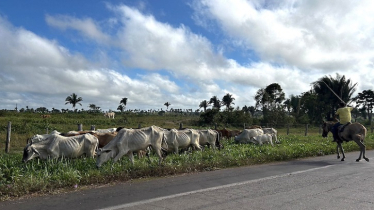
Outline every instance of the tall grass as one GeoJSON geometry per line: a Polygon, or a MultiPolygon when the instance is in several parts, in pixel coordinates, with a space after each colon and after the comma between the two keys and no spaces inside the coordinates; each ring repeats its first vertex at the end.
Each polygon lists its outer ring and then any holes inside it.
{"type": "MultiPolygon", "coordinates": [[[[326,155],[335,153],[336,145],[329,139],[322,138],[317,129],[312,130],[306,137],[301,130],[295,134],[286,135],[286,129],[278,129],[280,144],[270,145],[235,144],[233,139],[221,141],[225,148],[220,151],[215,151],[206,148],[203,152],[195,152],[178,155],[169,155],[159,167],[157,156],[151,154],[150,163],[147,158],[135,158],[135,164],[131,164],[127,156],[122,157],[117,163],[110,161],[104,164],[100,169],[96,169],[96,160],[92,158],[86,158],[68,159],[64,158],[45,160],[34,159],[26,163],[22,163],[22,150],[25,145],[26,139],[36,131],[21,132],[18,127],[12,134],[12,145],[10,154],[0,150],[0,201],[33,193],[51,193],[61,189],[72,190],[86,186],[110,183],[116,181],[126,181],[132,179],[164,176],[201,171],[209,171],[223,168],[259,164],[277,161],[285,161],[300,158],[326,155]]],[[[120,122],[121,118],[117,121],[106,119],[101,116],[85,116],[81,118],[75,116],[74,118],[62,118],[48,120],[48,125],[62,132],[76,129],[76,125],[71,126],[66,124],[84,123],[88,125],[94,122],[97,128],[115,127],[125,124],[126,127],[136,127],[140,122],[142,126],[148,126],[153,124],[163,127],[178,127],[182,122],[186,127],[190,126],[191,118],[187,119],[183,117],[147,116],[128,116],[126,123],[120,122]]],[[[23,117],[17,116],[11,119],[18,126],[23,125],[32,128],[36,127],[41,128],[40,123],[44,123],[46,119],[38,119],[39,116],[23,117]]],[[[352,141],[343,145],[346,152],[358,150],[358,146],[352,141]]],[[[368,150],[374,148],[373,134],[369,133],[365,141],[368,150]]],[[[0,123],[4,124],[9,120],[0,118],[0,123]]]]}

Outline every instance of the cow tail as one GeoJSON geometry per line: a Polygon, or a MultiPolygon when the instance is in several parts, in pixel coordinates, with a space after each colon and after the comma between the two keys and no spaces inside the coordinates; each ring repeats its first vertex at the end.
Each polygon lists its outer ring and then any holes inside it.
{"type": "Polygon", "coordinates": [[[217,131],[215,131],[217,135],[216,136],[216,147],[220,150],[221,149],[220,140],[220,133],[217,131]]]}

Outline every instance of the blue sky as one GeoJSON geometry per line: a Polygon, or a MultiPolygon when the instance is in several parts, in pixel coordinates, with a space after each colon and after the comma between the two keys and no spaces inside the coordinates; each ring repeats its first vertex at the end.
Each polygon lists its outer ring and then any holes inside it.
{"type": "Polygon", "coordinates": [[[254,97],[257,91],[273,83],[279,83],[288,97],[310,90],[311,83],[324,76],[340,74],[358,84],[356,93],[373,88],[374,34],[374,3],[368,0],[360,1],[319,0],[313,1],[215,0],[207,1],[199,0],[181,1],[177,0],[143,1],[124,0],[108,1],[55,1],[45,0],[29,1],[14,0],[0,2],[0,68],[0,109],[14,109],[17,103],[18,108],[43,108],[71,109],[71,105],[65,105],[65,98],[74,93],[83,98],[82,105],[76,108],[88,109],[89,104],[94,104],[104,110],[116,110],[122,97],[128,98],[126,109],[165,109],[164,103],[169,102],[172,108],[197,110],[201,101],[216,97],[221,98],[228,93],[233,94],[235,107],[255,106],[254,97]]]}

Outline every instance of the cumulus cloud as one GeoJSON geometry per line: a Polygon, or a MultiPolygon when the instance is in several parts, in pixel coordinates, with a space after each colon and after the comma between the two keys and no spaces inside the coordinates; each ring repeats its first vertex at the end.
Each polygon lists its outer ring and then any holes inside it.
{"type": "Polygon", "coordinates": [[[57,16],[46,15],[45,19],[47,23],[51,26],[58,28],[62,30],[67,30],[69,29],[76,30],[83,34],[83,36],[102,43],[107,43],[110,39],[109,35],[106,34],[101,31],[99,24],[95,23],[95,21],[89,18],[81,19],[80,19],[65,15],[55,15],[57,16]]]}
{"type": "Polygon", "coordinates": [[[104,20],[96,20],[90,17],[81,18],[68,15],[50,14],[45,16],[45,20],[48,25],[66,34],[77,32],[80,37],[91,42],[96,51],[96,57],[60,44],[58,39],[48,39],[24,28],[15,27],[0,16],[0,38],[8,42],[0,42],[0,64],[4,67],[0,72],[0,97],[6,98],[6,107],[14,107],[15,102],[22,106],[65,108],[71,108],[64,104],[64,99],[73,92],[83,98],[84,110],[92,103],[105,110],[116,109],[122,97],[128,98],[127,109],[155,109],[164,108],[164,102],[172,103],[171,108],[188,108],[197,109],[200,102],[209,99],[213,96],[220,98],[229,93],[233,95],[236,107],[255,105],[254,96],[257,90],[273,83],[280,84],[287,96],[300,94],[309,90],[311,83],[326,75],[344,75],[355,83],[359,82],[358,91],[373,89],[374,78],[368,76],[372,73],[374,57],[373,43],[371,39],[374,33],[372,12],[374,8],[371,1],[250,1],[243,0],[233,1],[192,1],[190,5],[194,10],[193,19],[211,35],[218,33],[224,38],[218,44],[200,33],[196,33],[187,24],[181,23],[177,26],[159,20],[150,13],[142,13],[147,4],[141,4],[142,10],[124,5],[106,5],[113,15],[104,20]],[[249,52],[259,59],[249,59],[245,62],[226,55],[230,50],[245,54],[249,52]]]}
{"type": "Polygon", "coordinates": [[[80,55],[74,55],[56,42],[42,38],[33,33],[22,28],[15,28],[2,19],[0,23],[1,32],[0,37],[9,41],[0,43],[1,51],[0,62],[3,67],[0,73],[0,80],[2,84],[0,87],[1,96],[7,99],[4,103],[11,104],[12,109],[16,105],[24,107],[70,108],[68,105],[64,106],[64,99],[73,92],[82,97],[84,104],[95,104],[105,109],[116,109],[120,101],[124,96],[129,98],[129,108],[133,101],[138,108],[145,108],[154,106],[155,101],[159,101],[158,107],[162,107],[161,101],[163,90],[167,93],[177,91],[178,87],[166,77],[155,73],[151,75],[139,75],[139,78],[131,78],[112,69],[104,69],[96,67],[80,55]]]}
{"type": "Polygon", "coordinates": [[[256,51],[261,56],[262,62],[274,62],[285,65],[298,66],[301,70],[308,71],[315,69],[324,69],[325,71],[346,70],[357,63],[372,48],[372,44],[369,40],[373,32],[373,15],[374,9],[372,1],[362,1],[360,5],[355,1],[312,1],[289,1],[275,2],[277,5],[269,5],[267,1],[251,1],[241,0],[233,2],[219,0],[217,1],[195,1],[194,7],[196,12],[194,16],[199,17],[199,24],[203,19],[214,20],[221,29],[234,40],[240,40],[240,47],[256,51]]]}

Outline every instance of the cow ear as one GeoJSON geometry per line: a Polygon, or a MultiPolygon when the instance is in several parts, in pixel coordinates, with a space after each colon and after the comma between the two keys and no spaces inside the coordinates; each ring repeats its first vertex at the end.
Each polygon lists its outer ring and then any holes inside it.
{"type": "Polygon", "coordinates": [[[33,147],[32,146],[32,151],[38,155],[40,156],[40,153],[33,147]]]}

